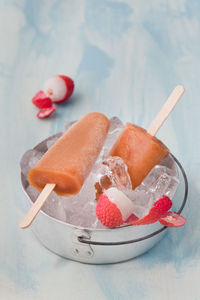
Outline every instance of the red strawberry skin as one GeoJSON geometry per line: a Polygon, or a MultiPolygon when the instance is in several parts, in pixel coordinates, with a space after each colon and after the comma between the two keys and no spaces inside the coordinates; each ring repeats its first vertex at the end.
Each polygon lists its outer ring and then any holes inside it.
{"type": "Polygon", "coordinates": [[[172,206],[172,201],[166,196],[164,196],[154,203],[153,207],[152,207],[147,215],[140,219],[130,223],[128,224],[135,225],[146,225],[154,223],[160,220],[168,211],[172,206]]]}
{"type": "Polygon", "coordinates": [[[41,89],[40,91],[35,94],[35,95],[32,99],[32,103],[37,107],[42,109],[43,108],[48,108],[52,106],[52,102],[50,98],[47,96],[45,94],[41,89]]]}
{"type": "Polygon", "coordinates": [[[97,203],[96,209],[96,213],[97,217],[102,224],[107,227],[112,228],[119,226],[123,224],[122,215],[116,204],[112,203],[109,199],[105,194],[101,194],[97,203]]]}
{"type": "Polygon", "coordinates": [[[64,80],[67,88],[67,90],[66,94],[64,98],[58,101],[53,102],[55,103],[61,103],[69,99],[71,96],[73,92],[74,88],[74,82],[70,77],[63,75],[59,75],[57,76],[64,80]]]}
{"type": "Polygon", "coordinates": [[[164,195],[163,196],[163,197],[159,199],[159,200],[154,203],[153,207],[156,207],[160,213],[165,214],[167,210],[168,211],[172,206],[172,202],[170,198],[164,195]]]}
{"type": "Polygon", "coordinates": [[[179,227],[184,226],[184,225],[186,221],[186,219],[182,216],[175,212],[170,212],[172,211],[168,212],[167,212],[164,217],[162,217],[159,221],[162,225],[170,227],[179,227]]]}
{"type": "Polygon", "coordinates": [[[50,106],[52,107],[46,108],[41,109],[37,115],[38,118],[42,119],[50,116],[56,109],[56,107],[54,106],[50,106]]]}
{"type": "Polygon", "coordinates": [[[140,219],[133,213],[129,216],[129,217],[125,222],[125,223],[129,223],[134,222],[140,219]]]}

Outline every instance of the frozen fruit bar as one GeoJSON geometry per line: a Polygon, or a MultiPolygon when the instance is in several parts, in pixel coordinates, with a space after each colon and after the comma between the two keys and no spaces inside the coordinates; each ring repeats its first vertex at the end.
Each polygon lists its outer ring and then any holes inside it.
{"type": "Polygon", "coordinates": [[[89,113],[72,126],[56,143],[48,150],[34,168],[29,171],[28,177],[29,183],[41,191],[47,183],[56,183],[54,190],[58,195],[68,195],[77,194],[80,190],[100,152],[107,134],[109,127],[109,120],[102,113],[89,113]]]}
{"type": "Polygon", "coordinates": [[[147,131],[140,127],[132,124],[128,123],[125,127],[121,134],[112,148],[109,154],[111,156],[117,156],[121,157],[126,164],[128,168],[129,174],[131,178],[132,184],[132,189],[136,188],[140,184],[150,171],[155,165],[160,163],[165,156],[168,155],[169,151],[167,147],[159,140],[153,136],[150,135],[147,131]]]}

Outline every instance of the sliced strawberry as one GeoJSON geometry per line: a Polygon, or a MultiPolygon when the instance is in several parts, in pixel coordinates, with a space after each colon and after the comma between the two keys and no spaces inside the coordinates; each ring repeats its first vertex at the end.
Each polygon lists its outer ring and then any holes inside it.
{"type": "Polygon", "coordinates": [[[168,211],[170,212],[167,212],[165,216],[160,219],[159,221],[162,225],[172,227],[177,227],[184,226],[184,225],[186,221],[186,219],[182,216],[175,212],[168,211]]]}
{"type": "Polygon", "coordinates": [[[50,98],[47,96],[46,95],[41,89],[40,91],[36,93],[34,97],[32,99],[32,103],[39,108],[48,108],[52,106],[52,102],[50,98]]]}
{"type": "Polygon", "coordinates": [[[130,222],[129,224],[134,225],[145,225],[154,223],[160,220],[160,218],[162,218],[171,207],[172,205],[172,201],[166,196],[164,196],[155,202],[153,206],[150,210],[148,214],[142,218],[135,221],[130,222]]]}
{"type": "Polygon", "coordinates": [[[56,109],[56,107],[54,106],[49,107],[51,108],[45,108],[41,109],[37,115],[38,118],[42,119],[47,117],[51,115],[56,109]]]}

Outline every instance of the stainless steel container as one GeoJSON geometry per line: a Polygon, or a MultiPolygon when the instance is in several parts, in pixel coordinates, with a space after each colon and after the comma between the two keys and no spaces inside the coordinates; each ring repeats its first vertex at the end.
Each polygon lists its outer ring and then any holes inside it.
{"type": "MultiPolygon", "coordinates": [[[[113,229],[87,229],[62,222],[49,216],[42,211],[40,211],[36,219],[30,227],[40,242],[47,248],[53,252],[63,257],[80,262],[92,264],[100,264],[121,262],[135,257],[142,254],[151,248],[163,237],[166,232],[167,228],[158,222],[150,225],[140,226],[125,226],[113,229]]],[[[188,191],[188,184],[186,175],[179,161],[171,154],[172,159],[179,169],[180,177],[184,185],[183,196],[180,200],[179,208],[177,212],[180,213],[183,209],[186,202],[188,191]]],[[[25,192],[28,185],[27,178],[22,174],[21,179],[23,188],[25,192]]],[[[45,141],[36,146],[34,149],[42,149],[45,141]]],[[[33,203],[32,200],[28,197],[27,203],[29,209],[33,203]]]]}

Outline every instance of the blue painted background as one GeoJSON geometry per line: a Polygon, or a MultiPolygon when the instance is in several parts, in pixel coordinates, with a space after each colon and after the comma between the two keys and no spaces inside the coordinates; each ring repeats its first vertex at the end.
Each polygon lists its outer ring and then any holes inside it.
{"type": "Polygon", "coordinates": [[[1,0],[0,5],[0,115],[0,157],[1,167],[0,178],[1,182],[0,223],[0,300],[18,299],[88,299],[104,299],[108,300],[129,299],[158,300],[163,299],[199,299],[200,249],[199,221],[200,215],[199,176],[200,160],[199,115],[200,111],[199,92],[200,64],[200,2],[196,0],[187,1],[183,0],[122,0],[66,0],[55,1],[1,0]],[[128,262],[113,265],[91,266],[65,260],[51,253],[40,245],[29,230],[21,231],[18,226],[26,211],[25,205],[26,197],[21,189],[19,161],[24,152],[48,136],[61,130],[66,121],[77,119],[89,111],[100,111],[109,116],[118,116],[124,121],[131,121],[144,127],[149,125],[171,91],[178,84],[184,84],[186,93],[158,134],[183,164],[188,176],[190,187],[188,203],[184,211],[187,221],[185,227],[170,231],[158,245],[146,254],[128,262]],[[56,113],[46,120],[39,120],[35,117],[37,110],[31,103],[31,99],[35,92],[42,88],[43,82],[54,74],[66,74],[75,80],[75,92],[71,100],[57,107],[56,113]]]}

